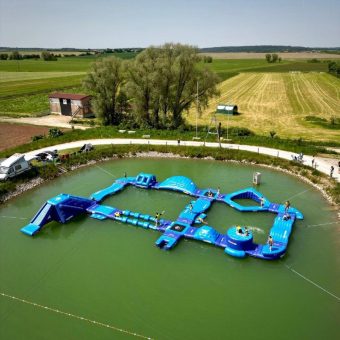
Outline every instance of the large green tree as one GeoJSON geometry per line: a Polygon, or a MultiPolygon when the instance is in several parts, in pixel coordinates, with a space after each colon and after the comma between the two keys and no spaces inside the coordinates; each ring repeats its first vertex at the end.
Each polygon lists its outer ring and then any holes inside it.
{"type": "Polygon", "coordinates": [[[159,54],[156,48],[149,48],[137,56],[135,60],[128,65],[128,76],[127,91],[134,104],[133,110],[135,111],[136,119],[140,125],[149,126],[157,126],[157,117],[156,119],[152,116],[155,105],[156,98],[158,77],[157,72],[157,62],[159,54]]]}
{"type": "Polygon", "coordinates": [[[162,127],[178,128],[183,122],[183,112],[189,109],[192,103],[196,100],[197,81],[199,85],[198,97],[201,106],[206,106],[209,98],[210,98],[218,93],[216,86],[218,82],[218,77],[211,71],[207,68],[199,67],[199,58],[197,48],[191,46],[178,44],[166,44],[159,47],[150,47],[139,54],[135,60],[131,62],[129,69],[128,86],[128,92],[133,103],[135,111],[140,121],[147,125],[154,127],[162,127]]]}
{"type": "Polygon", "coordinates": [[[121,121],[122,113],[118,106],[120,106],[119,95],[121,88],[125,81],[125,76],[124,67],[122,59],[114,57],[109,57],[94,63],[84,82],[84,87],[92,93],[93,93],[94,97],[92,101],[95,112],[102,121],[104,125],[118,125],[121,121]]]}

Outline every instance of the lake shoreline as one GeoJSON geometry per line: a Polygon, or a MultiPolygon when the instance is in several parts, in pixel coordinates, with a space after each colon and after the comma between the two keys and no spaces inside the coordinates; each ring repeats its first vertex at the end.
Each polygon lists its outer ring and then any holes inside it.
{"type": "MultiPolygon", "coordinates": [[[[296,177],[318,190],[327,201],[330,204],[335,207],[335,210],[339,210],[339,207],[330,195],[326,191],[323,186],[312,182],[312,181],[298,173],[276,166],[252,162],[245,160],[240,161],[236,160],[217,160],[221,162],[257,166],[282,172],[296,177]]],[[[147,152],[139,152],[135,154],[129,154],[122,158],[144,158],[191,159],[217,161],[211,156],[201,158],[177,155],[173,153],[164,153],[156,151],[151,151],[147,152]]],[[[4,195],[0,204],[2,204],[20,195],[25,192],[41,185],[54,179],[44,179],[39,177],[29,180],[28,182],[17,185],[16,190],[4,195]]],[[[99,160],[91,160],[84,164],[71,166],[69,171],[65,172],[59,172],[55,179],[65,174],[81,168],[112,160],[121,159],[122,157],[115,156],[113,157],[105,157],[99,160]]],[[[339,213],[338,215],[340,219],[339,213]]]]}

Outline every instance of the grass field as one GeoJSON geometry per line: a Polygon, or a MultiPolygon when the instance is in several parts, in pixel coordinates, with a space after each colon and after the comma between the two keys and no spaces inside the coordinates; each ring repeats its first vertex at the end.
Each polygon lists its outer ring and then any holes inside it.
{"type": "MultiPolygon", "coordinates": [[[[49,105],[48,96],[46,92],[39,93],[30,95],[19,95],[14,97],[4,98],[0,99],[0,116],[17,117],[21,117],[38,116],[42,114],[49,114],[49,105]]],[[[81,86],[64,89],[69,93],[83,93],[83,90],[81,86]]]]}
{"type": "MultiPolygon", "coordinates": [[[[275,131],[279,137],[284,137],[323,140],[331,140],[339,142],[340,138],[340,130],[327,125],[323,127],[312,122],[306,121],[305,116],[316,116],[324,119],[328,122],[333,118],[340,119],[340,80],[325,73],[249,73],[240,74],[220,84],[221,96],[210,101],[208,108],[204,111],[198,121],[198,125],[208,125],[218,103],[232,103],[238,105],[240,115],[229,117],[220,114],[216,116],[224,127],[229,126],[245,127],[259,134],[265,134],[269,135],[269,131],[275,131]]],[[[194,107],[188,114],[188,122],[195,124],[196,111],[194,107]]]]}
{"type": "MultiPolygon", "coordinates": [[[[318,124],[305,120],[305,116],[316,116],[327,121],[332,117],[339,117],[340,113],[339,100],[339,80],[323,72],[327,72],[327,62],[309,63],[304,60],[284,60],[280,63],[269,64],[263,59],[256,59],[214,59],[212,63],[200,64],[208,67],[219,75],[222,80],[226,80],[220,84],[222,94],[220,98],[211,101],[209,108],[205,111],[199,121],[201,125],[208,124],[210,115],[214,110],[218,102],[233,102],[238,105],[242,115],[230,118],[230,126],[240,126],[247,127],[255,132],[268,134],[269,130],[275,130],[279,136],[311,139],[316,138],[320,140],[339,140],[339,130],[328,128],[327,123],[318,124]]],[[[81,83],[86,73],[97,57],[92,55],[84,57],[66,57],[50,62],[40,60],[0,61],[0,116],[20,116],[39,115],[49,111],[48,93],[58,90],[64,90],[70,92],[84,93],[81,83]]],[[[117,54],[121,58],[130,58],[136,55],[132,53],[117,54]]],[[[189,122],[195,123],[193,111],[189,115],[189,122]]],[[[220,116],[222,122],[226,126],[226,117],[220,116]]]]}
{"type": "Polygon", "coordinates": [[[30,59],[18,60],[0,60],[0,72],[8,71],[11,72],[86,72],[89,70],[91,63],[104,57],[112,56],[116,56],[123,59],[130,59],[136,56],[136,53],[116,53],[100,55],[92,55],[80,57],[66,57],[60,58],[56,61],[45,61],[41,59],[35,60],[30,59]]]}
{"type": "Polygon", "coordinates": [[[73,76],[67,76],[47,78],[36,79],[15,81],[4,82],[0,82],[0,98],[18,97],[19,95],[36,94],[42,92],[50,92],[55,90],[59,90],[64,88],[69,87],[79,86],[84,78],[84,74],[73,76]]]}

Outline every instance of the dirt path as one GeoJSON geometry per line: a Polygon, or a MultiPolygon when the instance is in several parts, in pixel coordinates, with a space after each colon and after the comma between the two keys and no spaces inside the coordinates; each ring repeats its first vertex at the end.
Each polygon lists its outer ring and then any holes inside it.
{"type": "MultiPolygon", "coordinates": [[[[72,128],[72,124],[70,124],[70,120],[71,118],[70,116],[52,115],[46,115],[48,116],[38,117],[32,117],[14,118],[0,117],[0,122],[7,123],[28,124],[42,126],[57,127],[66,129],[70,129],[72,128]]],[[[73,125],[74,127],[75,129],[79,129],[84,130],[89,128],[91,127],[80,125],[73,125]]]]}

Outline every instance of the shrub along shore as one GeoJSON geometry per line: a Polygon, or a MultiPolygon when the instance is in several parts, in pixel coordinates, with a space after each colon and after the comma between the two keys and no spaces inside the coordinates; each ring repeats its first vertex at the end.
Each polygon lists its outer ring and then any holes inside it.
{"type": "Polygon", "coordinates": [[[316,170],[302,164],[278,158],[245,151],[215,148],[180,146],[129,145],[109,145],[92,151],[87,153],[74,154],[70,157],[59,164],[55,164],[51,163],[43,166],[38,166],[17,178],[0,184],[0,202],[4,202],[36,186],[60,176],[65,173],[87,165],[91,165],[97,162],[126,157],[157,157],[207,159],[221,161],[228,161],[268,167],[294,175],[307,182],[319,190],[330,203],[337,205],[340,203],[340,184],[326,175],[316,170]]]}

